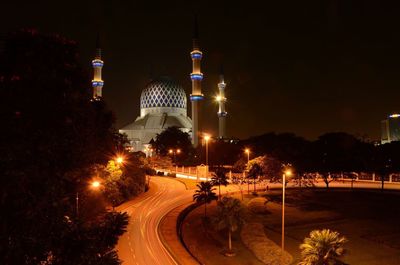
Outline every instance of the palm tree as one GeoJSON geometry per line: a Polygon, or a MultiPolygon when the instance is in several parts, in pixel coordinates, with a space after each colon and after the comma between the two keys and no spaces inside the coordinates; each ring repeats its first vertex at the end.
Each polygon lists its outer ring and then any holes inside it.
{"type": "Polygon", "coordinates": [[[197,188],[198,188],[193,196],[193,200],[194,200],[198,203],[204,203],[205,207],[205,212],[204,210],[205,218],[207,217],[207,209],[206,205],[212,201],[217,199],[217,195],[214,191],[215,189],[211,183],[212,182],[206,181],[208,182],[202,182],[199,184],[197,184],[197,188]]]}
{"type": "Polygon", "coordinates": [[[219,189],[219,199],[221,199],[221,185],[227,186],[229,183],[226,176],[225,172],[221,169],[217,169],[215,173],[214,172],[211,179],[211,183],[214,185],[218,185],[219,189]]]}
{"type": "Polygon", "coordinates": [[[328,229],[324,229],[322,230],[315,230],[311,231],[309,237],[305,237],[303,244],[300,245],[302,260],[298,265],[334,265],[345,264],[339,260],[345,253],[345,250],[342,245],[348,241],[344,236],[340,236],[339,232],[332,231],[328,229]]]}
{"type": "Polygon", "coordinates": [[[219,230],[228,229],[228,250],[227,255],[233,255],[232,247],[232,243],[231,236],[232,232],[236,231],[244,222],[243,209],[239,200],[235,198],[229,197],[225,197],[218,201],[217,208],[217,215],[215,220],[216,229],[219,230]]]}
{"type": "Polygon", "coordinates": [[[254,163],[251,167],[248,174],[248,177],[253,179],[254,189],[254,194],[256,191],[256,181],[257,177],[261,176],[263,174],[263,170],[261,166],[257,163],[254,163]]]}

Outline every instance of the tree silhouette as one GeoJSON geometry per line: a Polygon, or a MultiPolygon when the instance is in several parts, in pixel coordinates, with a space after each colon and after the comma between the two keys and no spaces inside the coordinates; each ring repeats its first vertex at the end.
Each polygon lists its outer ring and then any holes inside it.
{"type": "Polygon", "coordinates": [[[244,222],[244,216],[243,209],[239,200],[235,198],[229,197],[223,197],[217,204],[217,213],[216,217],[214,221],[217,230],[228,230],[228,255],[233,253],[232,248],[232,241],[231,237],[233,232],[235,232],[244,222]]]}
{"type": "Polygon", "coordinates": [[[182,162],[194,156],[194,149],[189,134],[180,130],[177,126],[173,126],[167,128],[159,134],[158,133],[152,145],[156,150],[157,154],[164,156],[168,155],[169,150],[172,149],[177,150],[175,149],[180,149],[181,153],[176,156],[176,161],[182,162]]]}
{"type": "Polygon", "coordinates": [[[263,174],[263,170],[261,166],[257,163],[254,163],[251,167],[248,173],[248,178],[254,179],[253,180],[254,190],[254,194],[256,191],[256,179],[262,175],[263,174]]]}
{"type": "MultiPolygon", "coordinates": [[[[109,155],[114,153],[120,146],[117,133],[113,126],[114,117],[103,101],[91,101],[90,79],[79,65],[76,43],[57,35],[42,35],[33,30],[22,30],[12,33],[7,37],[0,55],[0,113],[4,130],[0,130],[0,152],[5,155],[0,156],[0,193],[2,197],[0,204],[0,211],[7,213],[0,218],[0,264],[39,264],[51,258],[54,264],[102,264],[104,255],[112,259],[112,255],[107,256],[114,246],[103,244],[95,230],[99,232],[109,229],[110,222],[104,222],[105,226],[100,225],[107,217],[102,214],[105,206],[100,204],[95,206],[84,203],[90,200],[90,195],[87,191],[87,183],[92,176],[93,164],[105,164],[109,155]],[[82,214],[78,218],[74,218],[75,214],[74,196],[79,190],[81,198],[85,198],[79,206],[82,214]]],[[[115,236],[122,223],[117,223],[113,232],[115,236]]]]}
{"type": "Polygon", "coordinates": [[[212,174],[211,182],[213,186],[218,185],[219,191],[219,199],[221,199],[221,185],[226,186],[229,184],[229,183],[224,170],[219,168],[218,168],[215,173],[212,174]]]}
{"type": "Polygon", "coordinates": [[[214,193],[215,188],[213,188],[213,186],[211,182],[207,181],[208,182],[201,182],[197,184],[197,188],[198,188],[193,196],[193,200],[197,202],[198,203],[204,203],[204,217],[207,218],[207,204],[218,198],[215,192],[214,193]]]}

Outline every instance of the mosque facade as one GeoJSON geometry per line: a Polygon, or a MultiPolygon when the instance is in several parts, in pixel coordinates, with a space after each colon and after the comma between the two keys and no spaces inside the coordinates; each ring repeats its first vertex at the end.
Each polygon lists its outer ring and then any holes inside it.
{"type": "Polygon", "coordinates": [[[184,132],[191,134],[192,130],[192,121],[187,115],[187,97],[183,88],[170,77],[162,76],[150,81],[141,93],[140,104],[140,116],[137,117],[135,121],[125,126],[118,131],[127,135],[131,147],[133,151],[143,151],[148,152],[149,146],[159,133],[169,127],[175,126],[184,132]]]}
{"type": "MultiPolygon", "coordinates": [[[[187,114],[188,98],[183,87],[171,78],[166,76],[160,76],[151,80],[142,91],[140,99],[140,115],[132,122],[121,128],[119,132],[127,135],[129,143],[129,149],[132,151],[144,151],[147,155],[151,155],[150,148],[151,143],[156,139],[157,135],[169,127],[176,127],[190,135],[192,142],[195,147],[199,144],[199,138],[203,136],[200,132],[202,131],[199,122],[199,110],[204,97],[202,93],[202,84],[203,74],[201,71],[201,60],[203,56],[198,39],[198,31],[197,20],[195,20],[193,43],[193,48],[190,54],[192,62],[192,71],[189,76],[192,82],[192,90],[189,98],[192,105],[191,119],[187,114]]],[[[92,100],[102,100],[102,90],[104,83],[102,79],[102,68],[104,64],[101,57],[101,50],[98,37],[95,58],[92,62],[94,76],[92,82],[93,92],[93,96],[92,100]]],[[[219,101],[219,109],[218,113],[219,121],[219,139],[225,139],[225,118],[227,114],[225,110],[225,82],[221,73],[219,87],[219,95],[216,100],[219,101]]]]}

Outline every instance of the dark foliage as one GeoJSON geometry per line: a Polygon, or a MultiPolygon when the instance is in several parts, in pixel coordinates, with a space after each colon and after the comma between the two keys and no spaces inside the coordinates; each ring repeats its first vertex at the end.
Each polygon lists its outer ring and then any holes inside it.
{"type": "MultiPolygon", "coordinates": [[[[56,264],[119,264],[112,250],[118,235],[123,227],[123,221],[117,228],[114,223],[110,231],[110,214],[103,214],[101,206],[97,212],[87,210],[84,202],[80,206],[80,215],[75,214],[75,193],[80,192],[82,202],[91,197],[86,185],[91,177],[90,167],[95,163],[105,163],[110,155],[119,147],[117,134],[113,128],[113,116],[102,101],[90,102],[90,79],[83,72],[77,62],[77,48],[75,43],[59,36],[47,36],[39,34],[33,30],[23,30],[9,35],[6,41],[4,50],[0,57],[0,113],[2,120],[2,129],[0,133],[0,195],[0,209],[3,214],[0,220],[0,264],[38,264],[42,261],[51,260],[56,264]],[[103,234],[107,233],[107,242],[101,242],[103,234]]],[[[126,220],[126,216],[113,212],[115,218],[126,220]]]]}
{"type": "MultiPolygon", "coordinates": [[[[291,164],[295,169],[298,175],[302,177],[305,172],[318,172],[327,177],[329,175],[333,177],[344,172],[374,172],[380,175],[386,176],[391,173],[400,171],[400,143],[398,142],[376,146],[372,143],[357,138],[347,133],[338,132],[336,133],[329,133],[322,135],[315,141],[309,141],[291,134],[281,134],[269,133],[246,140],[241,142],[241,146],[249,147],[252,152],[252,157],[263,155],[280,161],[285,164],[291,164]]],[[[234,164],[239,172],[244,166],[246,161],[243,157],[234,164]]]]}
{"type": "Polygon", "coordinates": [[[181,131],[178,127],[172,126],[174,127],[169,127],[159,134],[157,134],[156,138],[152,145],[154,147],[158,155],[164,156],[171,155],[174,163],[185,164],[190,164],[194,161],[195,155],[195,150],[192,145],[189,134],[181,131]],[[174,150],[175,155],[169,154],[169,150],[174,150]],[[179,154],[175,151],[179,149],[180,150],[179,154]]]}

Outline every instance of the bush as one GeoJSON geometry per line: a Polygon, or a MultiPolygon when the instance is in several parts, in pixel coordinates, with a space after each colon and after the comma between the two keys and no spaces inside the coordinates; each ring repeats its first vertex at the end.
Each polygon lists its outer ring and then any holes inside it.
{"type": "Polygon", "coordinates": [[[256,214],[264,214],[268,213],[267,206],[266,208],[266,203],[268,202],[265,198],[261,197],[257,197],[250,200],[247,206],[250,211],[256,214]]]}
{"type": "Polygon", "coordinates": [[[164,172],[160,171],[158,171],[156,175],[159,176],[164,176],[165,175],[164,172]]]}
{"type": "Polygon", "coordinates": [[[153,176],[157,175],[157,173],[155,169],[148,167],[143,168],[145,169],[145,174],[148,175],[153,176]]]}
{"type": "MultiPolygon", "coordinates": [[[[241,237],[243,242],[253,253],[260,261],[266,264],[275,265],[280,265],[281,253],[281,248],[277,245],[271,240],[267,238],[264,232],[264,228],[262,224],[258,223],[247,223],[243,228],[241,232],[241,237]]],[[[289,253],[285,252],[284,255],[284,265],[291,264],[293,258],[289,253]]]]}
{"type": "Polygon", "coordinates": [[[167,176],[169,177],[176,178],[176,173],[168,173],[167,176]]]}

